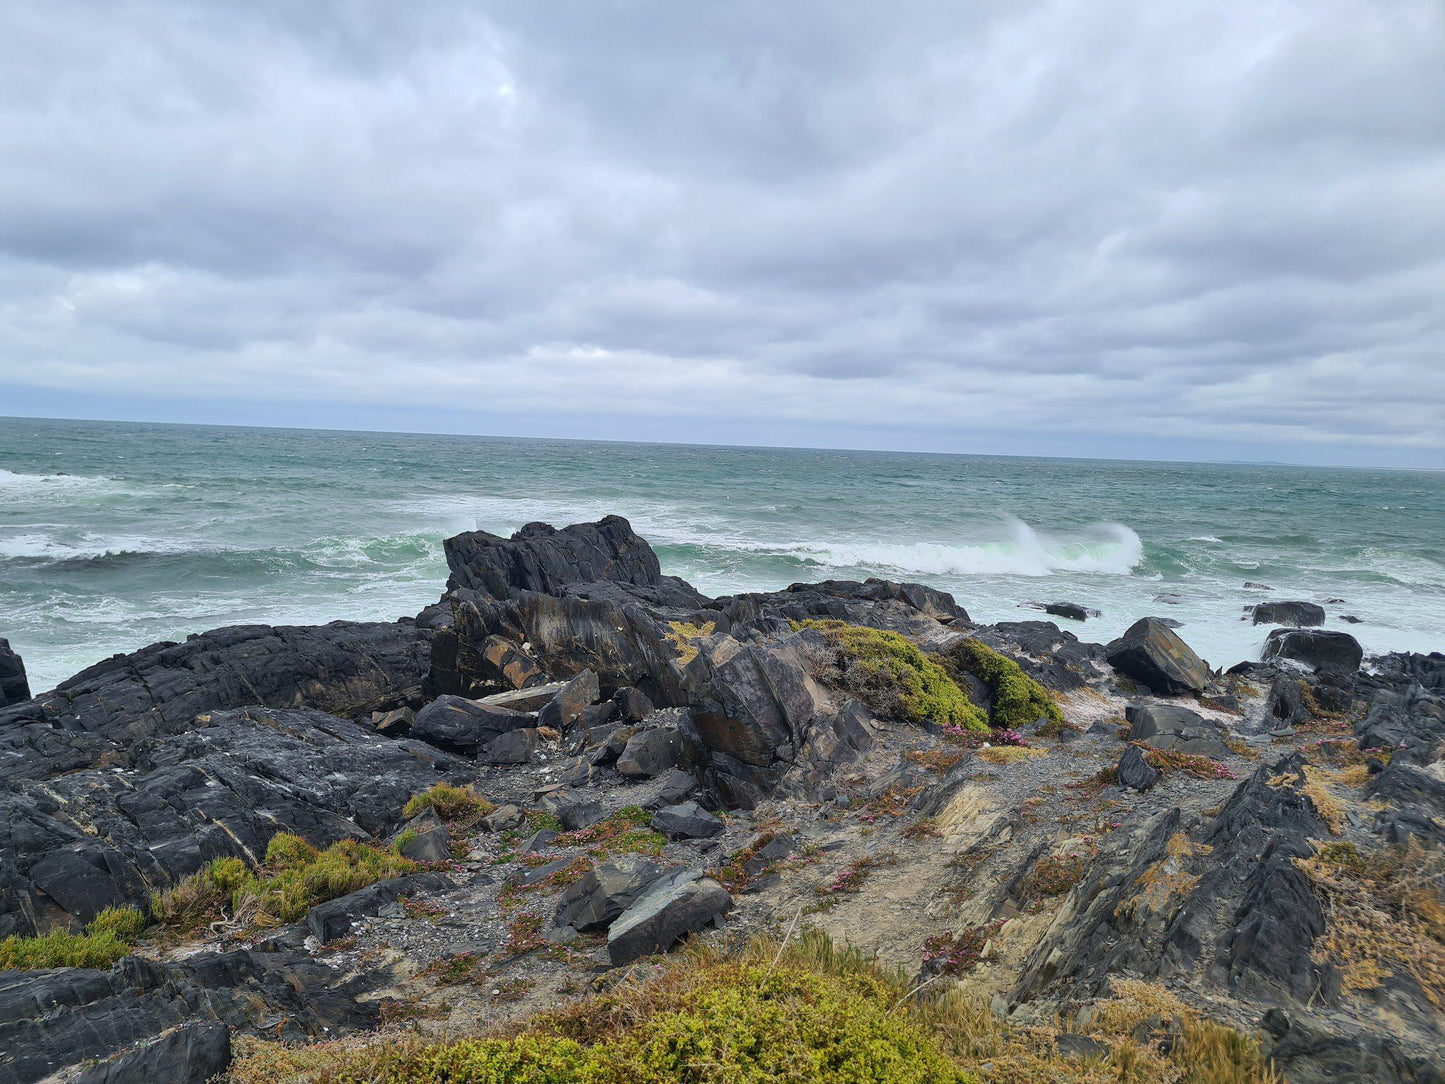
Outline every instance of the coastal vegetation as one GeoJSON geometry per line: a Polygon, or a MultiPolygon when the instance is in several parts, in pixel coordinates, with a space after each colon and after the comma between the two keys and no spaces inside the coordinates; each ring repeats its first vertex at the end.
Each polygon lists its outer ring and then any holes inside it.
{"type": "Polygon", "coordinates": [[[109,907],[102,911],[80,932],[56,931],[33,937],[13,935],[0,940],[0,971],[64,967],[106,968],[128,953],[146,924],[145,916],[135,907],[109,907]]]}

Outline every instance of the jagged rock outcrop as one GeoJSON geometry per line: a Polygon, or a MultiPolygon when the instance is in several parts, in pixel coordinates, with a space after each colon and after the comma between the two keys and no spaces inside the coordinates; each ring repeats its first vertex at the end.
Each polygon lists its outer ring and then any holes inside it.
{"type": "Polygon", "coordinates": [[[0,638],[0,708],[30,699],[30,691],[23,661],[19,654],[12,650],[7,639],[0,638]]]}
{"type": "Polygon", "coordinates": [[[192,873],[214,857],[237,856],[255,864],[276,832],[289,830],[320,846],[345,837],[368,838],[398,824],[405,801],[463,763],[421,742],[388,740],[366,727],[315,711],[248,708],[201,716],[187,732],[143,738],[127,747],[127,767],[79,770],[45,781],[25,777],[0,779],[0,936],[87,922],[104,907],[129,903],[145,907],[150,893],[192,873]]]}

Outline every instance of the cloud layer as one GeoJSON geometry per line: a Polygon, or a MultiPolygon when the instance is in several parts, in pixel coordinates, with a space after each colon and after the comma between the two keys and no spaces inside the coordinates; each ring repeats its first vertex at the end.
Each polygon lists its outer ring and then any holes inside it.
{"type": "Polygon", "coordinates": [[[337,422],[566,434],[1087,454],[1272,455],[1304,461],[1445,463],[1445,7],[1436,0],[1225,0],[1216,4],[1091,2],[777,4],[467,3],[15,3],[0,12],[0,415],[67,402],[154,417],[337,422]]]}

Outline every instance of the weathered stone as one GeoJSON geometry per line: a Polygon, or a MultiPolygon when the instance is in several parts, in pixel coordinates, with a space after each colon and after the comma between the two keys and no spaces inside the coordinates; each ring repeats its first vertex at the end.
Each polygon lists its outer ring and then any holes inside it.
{"type": "Polygon", "coordinates": [[[483,763],[494,765],[516,765],[529,763],[535,756],[539,746],[538,729],[525,727],[502,734],[483,745],[478,754],[478,760],[483,763]]]}
{"type": "Polygon", "coordinates": [[[1358,670],[1363,657],[1363,651],[1357,640],[1347,633],[1330,630],[1301,630],[1275,629],[1269,634],[1264,649],[1263,658],[1283,658],[1301,662],[1318,670],[1343,675],[1353,674],[1358,670]]]}
{"type": "Polygon", "coordinates": [[[480,703],[525,712],[537,712],[554,698],[568,683],[560,681],[492,694],[478,698],[480,703]]]}
{"type": "Polygon", "coordinates": [[[587,708],[596,702],[599,696],[599,685],[596,673],[588,668],[566,682],[551,701],[539,710],[538,725],[550,727],[562,733],[582,723],[587,708]]]}
{"type": "Polygon", "coordinates": [[[0,707],[19,703],[30,699],[30,692],[25,668],[21,657],[11,649],[8,639],[0,638],[0,707]]]}
{"type": "Polygon", "coordinates": [[[572,927],[581,932],[601,929],[609,925],[629,907],[664,872],[660,866],[643,855],[627,854],[600,864],[566,889],[555,916],[554,925],[572,927]]]}
{"type": "Polygon", "coordinates": [[[717,817],[703,809],[694,801],[668,806],[657,811],[651,821],[651,827],[672,840],[710,838],[725,832],[725,826],[717,817]]]}
{"type": "Polygon", "coordinates": [[[1211,676],[1207,666],[1175,633],[1156,618],[1146,617],[1136,622],[1119,638],[1107,645],[1106,652],[1107,661],[1116,671],[1144,684],[1156,692],[1166,694],[1204,691],[1211,676]]]}
{"type": "Polygon", "coordinates": [[[656,881],[615,920],[608,931],[608,954],[613,965],[620,965],[651,953],[665,951],[689,934],[719,921],[733,906],[732,897],[722,885],[709,878],[689,879],[695,875],[685,873],[656,881]]]}
{"type": "Polygon", "coordinates": [[[593,801],[579,801],[570,803],[560,809],[557,817],[566,831],[575,831],[588,827],[604,819],[607,813],[600,803],[593,801]]]}
{"type": "Polygon", "coordinates": [[[691,768],[706,760],[706,752],[698,738],[688,713],[680,709],[664,709],[649,716],[647,723],[629,737],[615,764],[618,773],[630,778],[653,778],[675,768],[691,768]]]}
{"type": "Polygon", "coordinates": [[[638,723],[654,710],[654,705],[646,695],[634,687],[627,686],[617,690],[611,699],[617,708],[618,717],[624,723],[638,723]]]}
{"type": "Polygon", "coordinates": [[[336,899],[312,907],[307,913],[306,924],[311,933],[324,944],[348,934],[358,918],[377,916],[388,906],[403,898],[425,893],[439,893],[451,888],[450,881],[441,873],[425,873],[410,875],[378,882],[336,899]]]}
{"type": "Polygon", "coordinates": [[[500,636],[492,635],[484,641],[479,654],[487,666],[497,678],[516,691],[545,682],[546,675],[541,666],[515,643],[500,636]]]}
{"type": "Polygon", "coordinates": [[[1131,740],[1142,741],[1154,748],[1221,758],[1229,753],[1224,743],[1225,731],[1221,725],[1206,719],[1198,713],[1178,705],[1152,704],[1133,704],[1126,708],[1126,719],[1131,725],[1131,740]]]}
{"type": "Polygon", "coordinates": [[[164,1033],[140,1049],[125,1052],[112,1059],[85,1069],[72,1084],[203,1084],[229,1067],[232,1055],[229,1029],[217,1022],[202,1022],[184,1025],[164,1033]]]}
{"type": "Polygon", "coordinates": [[[524,813],[518,806],[507,804],[499,807],[492,813],[482,818],[479,823],[484,831],[494,833],[505,831],[512,828],[520,827],[524,820],[524,813]]]}
{"type": "Polygon", "coordinates": [[[1274,601],[1258,603],[1251,607],[1252,624],[1272,624],[1297,627],[1317,626],[1323,624],[1327,615],[1323,608],[1317,604],[1303,601],[1274,601]]]}
{"type": "Polygon", "coordinates": [[[1129,745],[1123,752],[1117,765],[1117,778],[1120,786],[1142,792],[1151,789],[1161,779],[1161,773],[1156,769],[1147,763],[1142,752],[1137,746],[1129,745]]]}
{"type": "Polygon", "coordinates": [[[449,751],[472,755],[494,738],[514,730],[532,726],[535,720],[529,714],[448,694],[438,698],[418,712],[410,736],[449,751]]]}
{"type": "Polygon", "coordinates": [[[374,729],[380,734],[387,737],[404,737],[408,735],[415,718],[415,712],[409,707],[402,707],[384,712],[373,712],[371,718],[374,729]]]}
{"type": "Polygon", "coordinates": [[[428,808],[406,822],[390,841],[402,856],[414,861],[426,863],[446,861],[451,858],[451,839],[449,831],[434,810],[428,808]]]}

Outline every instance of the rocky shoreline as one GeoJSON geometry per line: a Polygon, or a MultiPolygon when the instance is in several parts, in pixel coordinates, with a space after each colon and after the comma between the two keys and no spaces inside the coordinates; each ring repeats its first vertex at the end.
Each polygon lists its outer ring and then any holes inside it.
{"type": "Polygon", "coordinates": [[[311,1040],[397,1024],[455,1034],[519,1018],[612,981],[628,965],[692,935],[723,940],[805,922],[927,980],[976,939],[979,949],[948,976],[1018,1024],[1087,1017],[1118,977],[1158,983],[1208,1015],[1257,1038],[1289,1080],[1445,1081],[1445,913],[1393,897],[1400,868],[1431,870],[1445,846],[1445,656],[1394,654],[1366,659],[1351,636],[1321,629],[1306,605],[1260,604],[1253,620],[1274,623],[1263,660],[1213,672],[1164,621],[1145,616],[1110,645],[1089,644],[1043,620],[978,626],[949,594],[911,583],[834,581],[714,599],[662,571],[651,547],[617,516],[560,530],[532,523],[507,540],[476,531],[446,541],[450,577],[442,601],[401,622],[220,629],[105,661],[32,698],[18,657],[0,640],[0,939],[81,930],[112,909],[135,908],[156,924],[156,900],[227,860],[261,871],[278,836],[323,850],[346,840],[404,859],[406,872],[316,902],[297,921],[256,924],[227,909],[182,932],[152,924],[113,965],[0,971],[0,1082],[205,1080],[228,1066],[234,1039],[311,1040]],[[898,633],[880,643],[952,678],[951,723],[839,646],[840,628],[898,633]],[[471,818],[408,807],[439,783],[484,797],[471,818]]]}

